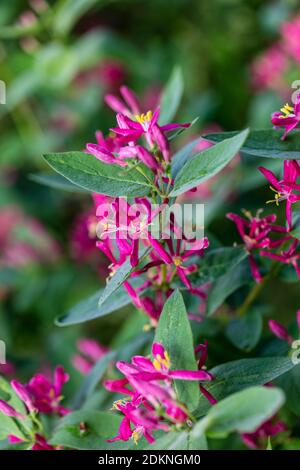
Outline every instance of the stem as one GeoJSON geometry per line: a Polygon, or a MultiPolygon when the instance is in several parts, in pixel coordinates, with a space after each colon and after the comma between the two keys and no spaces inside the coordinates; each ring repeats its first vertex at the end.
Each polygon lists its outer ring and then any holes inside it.
{"type": "Polygon", "coordinates": [[[242,305],[239,307],[236,313],[238,317],[241,317],[245,315],[249,309],[261,292],[268,282],[270,280],[275,276],[282,267],[279,263],[275,261],[271,266],[269,273],[266,274],[262,279],[260,283],[256,283],[250,291],[242,305]]]}

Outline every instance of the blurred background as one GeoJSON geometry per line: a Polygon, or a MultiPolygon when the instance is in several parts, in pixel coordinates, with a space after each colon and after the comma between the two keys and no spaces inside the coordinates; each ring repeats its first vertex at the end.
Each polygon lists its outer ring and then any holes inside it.
{"type": "MultiPolygon", "coordinates": [[[[182,121],[198,119],[197,123],[174,144],[175,148],[203,133],[216,130],[239,130],[249,125],[255,128],[270,127],[270,113],[291,97],[291,82],[300,78],[300,9],[298,0],[269,1],[265,0],[56,0],[0,2],[0,79],[6,84],[6,104],[0,104],[0,338],[6,342],[9,364],[0,367],[7,376],[15,373],[26,378],[36,370],[52,368],[54,364],[63,363],[72,373],[73,384],[81,379],[80,373],[72,366],[77,340],[82,337],[95,338],[105,345],[115,346],[126,340],[134,330],[138,331],[146,320],[137,315],[132,307],[111,316],[82,325],[60,328],[54,325],[54,319],[105,283],[107,262],[95,248],[93,233],[93,200],[86,194],[67,192],[41,185],[33,180],[32,174],[49,171],[42,158],[42,153],[83,149],[86,142],[93,142],[95,131],[100,128],[105,133],[114,123],[114,114],[102,101],[106,93],[118,93],[119,85],[126,83],[139,95],[146,111],[157,104],[161,90],[176,65],[181,67],[185,83],[184,95],[178,118],[182,121]],[[129,318],[124,328],[119,326],[129,318]]],[[[211,233],[224,244],[231,244],[238,239],[234,226],[223,218],[228,210],[252,209],[263,206],[269,195],[264,182],[257,172],[257,161],[250,163],[237,159],[217,180],[201,186],[195,196],[206,203],[206,220],[211,233]]],[[[284,299],[276,287],[265,294],[272,303],[275,316],[285,310],[287,318],[295,315],[298,291],[294,275],[288,271],[285,281],[289,281],[284,299]]],[[[271,162],[268,168],[279,169],[278,163],[271,162]]],[[[238,353],[229,349],[233,359],[238,353]]],[[[222,355],[216,348],[215,356],[222,355]]]]}

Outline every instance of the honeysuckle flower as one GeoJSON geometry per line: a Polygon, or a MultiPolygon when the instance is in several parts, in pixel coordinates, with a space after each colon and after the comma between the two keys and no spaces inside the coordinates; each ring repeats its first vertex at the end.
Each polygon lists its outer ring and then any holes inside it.
{"type": "Polygon", "coordinates": [[[274,421],[274,417],[265,422],[260,426],[252,433],[245,433],[241,434],[242,440],[246,446],[252,449],[256,449],[260,448],[265,449],[266,447],[268,438],[274,437],[278,435],[278,434],[287,430],[286,424],[282,421],[274,421]]]}
{"type": "Polygon", "coordinates": [[[274,44],[256,59],[255,60],[251,67],[251,81],[255,89],[273,89],[281,91],[284,86],[283,74],[287,70],[288,64],[288,59],[285,53],[282,49],[279,44],[274,44]]]}
{"type": "Polygon", "coordinates": [[[20,399],[22,401],[23,401],[27,408],[30,413],[35,412],[36,410],[33,404],[33,402],[26,388],[26,387],[16,380],[11,380],[11,385],[17,395],[20,399]]]}
{"type": "Polygon", "coordinates": [[[296,99],[295,105],[291,106],[287,103],[281,108],[280,112],[274,112],[271,117],[271,121],[275,128],[279,128],[283,127],[285,130],[283,135],[281,139],[284,140],[291,131],[297,127],[300,121],[300,93],[296,99]]]}
{"type": "MultiPolygon", "coordinates": [[[[292,344],[294,339],[289,333],[286,327],[285,327],[279,322],[275,320],[269,320],[269,328],[274,335],[278,338],[286,342],[290,345],[292,344]]],[[[296,318],[299,334],[300,332],[300,309],[299,309],[296,314],[296,318]]]]}
{"type": "Polygon", "coordinates": [[[282,250],[279,254],[277,253],[270,252],[263,250],[260,251],[260,255],[263,256],[267,257],[285,264],[289,264],[293,266],[300,280],[300,267],[298,263],[300,259],[300,253],[297,249],[300,242],[296,239],[291,239],[292,241],[290,245],[286,250],[282,250]]]}
{"type": "Polygon", "coordinates": [[[171,379],[208,381],[212,380],[212,375],[203,370],[171,370],[171,364],[169,356],[162,344],[158,343],[154,343],[152,347],[152,354],[154,358],[153,362],[149,359],[142,356],[134,356],[132,359],[132,365],[129,366],[126,362],[121,361],[117,362],[116,366],[128,379],[130,381],[129,377],[133,375],[136,380],[140,379],[144,381],[161,380],[171,379]]]}
{"type": "Polygon", "coordinates": [[[99,343],[95,340],[87,338],[82,338],[77,341],[77,348],[80,354],[75,354],[72,358],[72,362],[73,366],[77,369],[83,374],[88,374],[96,362],[103,357],[107,353],[109,349],[99,343]]]}
{"type": "Polygon", "coordinates": [[[287,21],[282,24],[280,28],[283,42],[283,46],[288,54],[299,64],[300,62],[300,47],[299,43],[300,33],[300,15],[298,15],[291,20],[292,21],[287,21]]]}
{"type": "Polygon", "coordinates": [[[269,320],[268,324],[269,326],[269,328],[274,335],[280,339],[289,343],[290,344],[292,343],[293,339],[289,334],[286,328],[278,322],[274,320],[269,320]]]}
{"type": "Polygon", "coordinates": [[[134,143],[144,135],[152,150],[154,143],[156,143],[167,163],[169,160],[169,148],[168,141],[165,135],[166,132],[180,128],[188,128],[191,123],[178,124],[180,123],[172,123],[161,126],[158,123],[160,111],[158,107],[153,113],[149,110],[147,113],[137,114],[134,116],[134,120],[122,114],[117,114],[117,119],[118,127],[111,128],[110,130],[122,138],[123,143],[134,143]]]}
{"type": "MultiPolygon", "coordinates": [[[[34,441],[31,445],[31,450],[57,450],[56,448],[47,443],[46,439],[41,435],[37,433],[34,436],[34,441]]],[[[8,437],[8,441],[12,444],[16,444],[24,442],[28,442],[16,436],[11,434],[8,437]]]]}
{"type": "Polygon", "coordinates": [[[9,417],[11,417],[21,419],[25,419],[25,415],[22,414],[17,411],[10,405],[4,401],[5,400],[0,399],[0,412],[9,417]]]}
{"type": "Polygon", "coordinates": [[[122,114],[129,117],[136,114],[140,114],[141,110],[140,109],[140,105],[136,96],[132,90],[125,86],[120,86],[120,93],[122,97],[123,101],[115,95],[109,94],[105,94],[104,100],[109,107],[114,111],[122,114]]]}
{"type": "MultiPolygon", "coordinates": [[[[225,216],[234,222],[241,237],[244,243],[245,248],[249,254],[249,260],[252,276],[256,282],[261,282],[261,275],[259,271],[258,266],[254,257],[254,253],[258,250],[271,246],[271,241],[268,235],[272,231],[281,233],[286,231],[285,229],[275,224],[276,220],[276,215],[272,214],[261,218],[261,210],[259,210],[254,217],[249,211],[243,211],[247,219],[233,213],[229,213],[225,216]]],[[[281,243],[284,240],[280,240],[281,243]]]]}
{"type": "Polygon", "coordinates": [[[63,407],[60,403],[63,398],[61,394],[63,385],[69,380],[69,375],[64,370],[62,366],[57,366],[54,372],[54,379],[52,384],[43,374],[37,374],[32,377],[26,388],[31,396],[34,406],[39,412],[48,414],[57,413],[62,416],[70,412],[71,411],[63,407]]]}
{"type": "Polygon", "coordinates": [[[134,356],[130,363],[119,361],[116,365],[125,378],[114,380],[109,380],[104,383],[106,389],[126,395],[128,399],[115,402],[113,408],[123,413],[124,417],[120,426],[118,435],[109,441],[134,439],[135,443],[143,435],[151,444],[154,440],[152,434],[153,430],[162,430],[166,432],[171,430],[172,426],[189,426],[190,420],[189,411],[184,404],[178,402],[173,387],[173,379],[202,381],[212,380],[212,375],[202,369],[204,361],[198,370],[172,370],[169,356],[163,345],[159,343],[154,343],[152,347],[153,362],[149,357],[139,356],[134,356]]]}
{"type": "Polygon", "coordinates": [[[294,160],[284,160],[284,172],[282,181],[277,179],[273,172],[263,167],[259,167],[260,171],[271,184],[271,188],[275,195],[275,199],[266,202],[275,202],[278,206],[280,201],[286,201],[286,218],[289,231],[292,227],[292,204],[300,200],[300,194],[294,194],[294,191],[300,191],[300,184],[296,183],[298,177],[300,177],[300,168],[298,162],[294,160]]]}
{"type": "Polygon", "coordinates": [[[185,261],[192,256],[197,255],[203,255],[204,251],[209,245],[207,237],[189,243],[185,240],[176,239],[176,248],[174,248],[172,239],[166,239],[166,248],[156,239],[149,234],[148,239],[156,255],[156,259],[144,266],[143,270],[144,272],[155,265],[157,266],[162,264],[171,265],[187,289],[193,294],[199,295],[201,298],[205,298],[206,296],[201,289],[193,288],[191,283],[187,276],[198,269],[195,264],[185,265],[185,261]]]}

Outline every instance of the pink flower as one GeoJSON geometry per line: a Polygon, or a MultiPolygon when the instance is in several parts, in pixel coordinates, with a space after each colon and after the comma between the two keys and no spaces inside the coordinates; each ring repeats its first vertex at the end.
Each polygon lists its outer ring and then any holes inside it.
{"type": "Polygon", "coordinates": [[[5,400],[0,399],[0,412],[9,417],[17,418],[20,419],[24,419],[25,417],[25,416],[18,412],[10,405],[4,401],[5,400]]]}
{"type": "Polygon", "coordinates": [[[43,374],[36,374],[30,381],[26,388],[32,397],[34,407],[40,412],[48,414],[57,413],[61,416],[69,413],[69,410],[60,405],[60,403],[63,398],[61,394],[63,385],[69,380],[69,375],[65,373],[62,366],[57,366],[54,372],[54,379],[52,384],[43,374]]]}
{"type": "Polygon", "coordinates": [[[289,343],[290,345],[293,340],[293,339],[289,334],[286,328],[278,322],[274,320],[269,320],[269,327],[271,331],[274,335],[280,339],[289,343]]]}
{"type": "Polygon", "coordinates": [[[299,15],[292,19],[294,20],[288,22],[284,22],[281,26],[281,32],[283,40],[283,45],[287,53],[299,64],[300,62],[300,15],[299,15]]]}
{"type": "Polygon", "coordinates": [[[295,106],[290,106],[289,104],[285,104],[283,108],[281,108],[281,112],[274,112],[271,117],[271,121],[273,125],[277,128],[284,127],[285,131],[281,139],[285,140],[286,136],[294,129],[297,127],[300,121],[300,93],[296,99],[295,106]]]}
{"type": "MultiPolygon", "coordinates": [[[[294,338],[289,334],[287,329],[280,323],[274,320],[269,320],[269,327],[271,331],[275,336],[291,345],[293,342],[294,338]]],[[[298,310],[296,314],[296,319],[299,332],[300,334],[300,310],[298,310]]]]}
{"type": "Polygon", "coordinates": [[[298,263],[300,259],[300,254],[299,250],[297,253],[297,249],[300,242],[296,239],[292,239],[291,237],[291,240],[293,240],[288,249],[284,250],[282,250],[279,254],[262,250],[260,251],[260,255],[263,256],[267,257],[285,264],[289,264],[293,266],[300,280],[300,268],[298,264],[298,263]]]}
{"type": "Polygon", "coordinates": [[[213,380],[211,374],[200,368],[196,370],[171,370],[170,359],[166,350],[160,343],[154,343],[152,347],[153,363],[149,358],[142,356],[134,356],[130,363],[119,361],[116,365],[125,378],[107,381],[103,384],[108,390],[127,395],[130,399],[115,401],[114,408],[121,412],[124,416],[120,426],[118,435],[109,441],[124,440],[126,441],[131,438],[136,442],[142,434],[151,444],[154,440],[152,433],[155,430],[162,430],[168,432],[172,426],[189,426],[189,412],[183,404],[178,402],[172,386],[173,379],[205,381],[213,380]]]}
{"type": "Polygon", "coordinates": [[[271,418],[258,427],[254,432],[241,434],[241,437],[246,446],[252,449],[256,449],[260,448],[265,449],[267,444],[267,440],[269,437],[273,437],[286,430],[287,430],[286,424],[281,421],[274,422],[274,418],[271,418]]]}
{"type": "Polygon", "coordinates": [[[267,202],[275,202],[278,206],[280,201],[286,201],[286,218],[288,226],[288,230],[290,231],[292,227],[292,204],[300,200],[300,194],[294,194],[293,191],[300,191],[300,185],[296,183],[298,177],[300,177],[300,168],[298,162],[294,160],[284,160],[284,172],[282,181],[277,179],[273,172],[263,167],[258,167],[261,172],[271,184],[271,188],[275,193],[275,199],[267,202]]]}
{"type": "Polygon", "coordinates": [[[284,81],[282,77],[288,66],[288,61],[286,55],[279,45],[275,44],[265,51],[257,58],[255,60],[251,67],[251,80],[255,88],[260,89],[272,89],[281,90],[284,85],[284,81]]]}
{"type": "Polygon", "coordinates": [[[96,362],[104,356],[108,352],[108,348],[103,346],[95,340],[86,338],[78,339],[77,346],[80,354],[75,354],[72,359],[73,366],[77,369],[83,374],[88,374],[96,362]]]}
{"type": "MultiPolygon", "coordinates": [[[[276,215],[272,214],[265,217],[260,217],[260,210],[254,217],[249,211],[245,211],[246,219],[234,213],[228,213],[227,218],[233,221],[236,225],[238,231],[244,243],[246,249],[249,254],[249,261],[252,275],[256,282],[261,282],[261,275],[254,257],[254,253],[259,249],[268,247],[272,245],[272,243],[268,235],[272,231],[282,233],[280,232],[285,232],[285,229],[273,223],[276,221],[276,215]]],[[[281,244],[285,239],[280,239],[281,244]]]]}
{"type": "Polygon", "coordinates": [[[20,399],[22,401],[23,401],[27,408],[30,413],[35,412],[36,410],[34,406],[31,398],[26,388],[26,387],[16,380],[11,380],[11,385],[17,395],[20,399]]]}

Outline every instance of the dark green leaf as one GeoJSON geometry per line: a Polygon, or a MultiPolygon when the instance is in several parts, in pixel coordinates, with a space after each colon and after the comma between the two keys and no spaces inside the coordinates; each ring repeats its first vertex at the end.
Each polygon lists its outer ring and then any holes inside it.
{"type": "Polygon", "coordinates": [[[170,194],[172,196],[176,196],[185,192],[197,186],[201,183],[212,177],[222,170],[232,159],[239,151],[245,141],[248,134],[248,130],[245,130],[232,137],[221,142],[212,147],[197,154],[187,160],[185,164],[178,173],[175,179],[174,187],[170,194]]]}
{"type": "Polygon", "coordinates": [[[171,170],[172,178],[176,177],[178,173],[185,164],[187,160],[191,157],[196,146],[200,139],[199,137],[198,137],[184,146],[177,152],[173,155],[171,163],[171,170]]]}
{"type": "Polygon", "coordinates": [[[289,409],[298,416],[300,417],[300,364],[296,365],[296,366],[276,380],[276,384],[282,388],[285,393],[286,397],[286,404],[289,409]]]}
{"type": "Polygon", "coordinates": [[[137,168],[130,169],[125,169],[115,165],[109,165],[100,161],[92,155],[82,152],[67,152],[61,153],[44,154],[44,157],[48,164],[55,170],[73,183],[90,191],[111,196],[143,196],[147,195],[152,187],[151,179],[153,174],[143,165],[138,165],[147,176],[147,178],[138,172],[137,168]]]}
{"type": "MultiPolygon", "coordinates": [[[[296,130],[289,134],[285,141],[281,141],[282,132],[272,129],[267,129],[265,130],[256,130],[250,131],[249,135],[242,147],[242,151],[243,153],[257,157],[276,158],[285,160],[286,159],[300,159],[300,131],[296,130]]],[[[225,132],[208,134],[202,137],[211,142],[217,143],[221,142],[225,139],[231,138],[239,134],[238,130],[233,132],[225,132]]]]}
{"type": "Polygon", "coordinates": [[[207,436],[216,438],[225,437],[232,432],[247,433],[255,431],[261,424],[273,416],[278,410],[284,402],[284,395],[281,389],[261,387],[252,387],[245,390],[241,391],[230,396],[221,401],[211,408],[203,421],[206,421],[205,429],[207,436]]]}
{"type": "Polygon", "coordinates": [[[60,419],[59,424],[54,433],[50,441],[51,445],[61,445],[68,448],[84,450],[94,450],[107,449],[107,439],[114,437],[117,433],[121,418],[112,412],[104,412],[93,410],[79,410],[71,413],[60,419]],[[83,430],[79,425],[84,422],[85,429],[83,430]]]}
{"type": "MultiPolygon", "coordinates": [[[[170,356],[171,364],[171,369],[182,370],[180,369],[197,370],[194,349],[192,333],[185,306],[182,296],[177,289],[168,299],[164,306],[163,310],[159,319],[155,337],[155,342],[162,343],[170,356]]],[[[179,400],[185,403],[191,411],[196,408],[199,400],[199,384],[195,381],[182,381],[176,380],[175,386],[179,400]]]]}
{"type": "Polygon", "coordinates": [[[210,315],[214,313],[230,295],[242,286],[247,284],[251,282],[250,270],[247,262],[243,262],[238,265],[229,270],[229,271],[214,282],[209,292],[207,302],[207,314],[210,315]]]}
{"type": "Polygon", "coordinates": [[[252,350],[257,344],[261,335],[262,329],[262,319],[261,315],[257,311],[247,313],[243,318],[239,318],[232,320],[229,324],[226,329],[226,335],[230,342],[240,350],[248,352],[252,350]]]}
{"type": "MultiPolygon", "coordinates": [[[[215,379],[204,386],[218,401],[238,391],[252,386],[263,385],[271,381],[280,376],[294,367],[291,359],[284,357],[269,357],[267,358],[258,358],[244,359],[233,361],[217,366],[210,371],[213,375],[215,379]]],[[[210,407],[210,405],[205,397],[201,396],[199,406],[197,410],[197,416],[204,415],[210,407]]]]}

